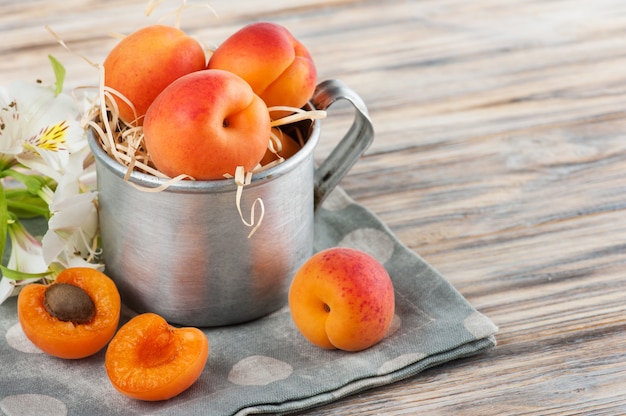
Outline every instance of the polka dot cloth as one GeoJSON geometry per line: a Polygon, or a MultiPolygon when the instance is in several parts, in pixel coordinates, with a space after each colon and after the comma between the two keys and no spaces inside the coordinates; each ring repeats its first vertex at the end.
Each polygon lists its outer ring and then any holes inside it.
{"type": "MultiPolygon", "coordinates": [[[[306,408],[327,403],[356,392],[390,383],[416,374],[424,369],[457,358],[477,353],[495,345],[496,326],[486,317],[477,311],[435,270],[402,244],[375,215],[349,198],[341,189],[335,189],[316,214],[315,250],[336,246],[354,247],[368,252],[384,264],[392,278],[396,292],[396,313],[387,336],[374,347],[357,353],[323,350],[308,343],[293,326],[287,306],[268,316],[246,324],[205,330],[210,342],[209,360],[199,380],[189,389],[178,396],[165,402],[149,403],[129,399],[116,392],[110,384],[104,369],[104,350],[91,357],[79,360],[61,360],[44,354],[25,337],[17,320],[15,297],[0,305],[0,416],[32,415],[60,416],[78,414],[105,415],[223,415],[261,413],[272,414],[306,408]]],[[[132,317],[132,311],[123,308],[123,322],[132,317]]]]}

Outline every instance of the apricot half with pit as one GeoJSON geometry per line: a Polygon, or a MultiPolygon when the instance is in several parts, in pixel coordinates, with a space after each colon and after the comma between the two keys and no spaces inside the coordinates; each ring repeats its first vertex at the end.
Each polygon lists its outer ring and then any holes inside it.
{"type": "Polygon", "coordinates": [[[35,345],[48,354],[61,358],[72,359],[84,358],[100,351],[111,339],[117,329],[120,315],[121,301],[119,293],[113,281],[103,273],[95,269],[84,267],[76,267],[63,270],[51,285],[31,284],[24,287],[19,294],[17,308],[19,322],[27,338],[35,345]]]}

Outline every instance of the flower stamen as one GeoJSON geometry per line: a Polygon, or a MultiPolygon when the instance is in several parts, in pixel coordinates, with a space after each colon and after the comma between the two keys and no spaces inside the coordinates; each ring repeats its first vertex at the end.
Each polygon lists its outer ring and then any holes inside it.
{"type": "Polygon", "coordinates": [[[24,146],[30,150],[37,148],[54,152],[57,152],[61,150],[68,150],[65,148],[66,140],[66,133],[69,126],[64,119],[63,121],[54,125],[43,128],[40,132],[38,136],[33,137],[25,142],[24,146]]]}

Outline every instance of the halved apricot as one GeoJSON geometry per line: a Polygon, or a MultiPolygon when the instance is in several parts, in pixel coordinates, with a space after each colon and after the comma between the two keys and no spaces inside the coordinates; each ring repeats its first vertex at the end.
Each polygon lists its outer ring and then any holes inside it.
{"type": "Polygon", "coordinates": [[[99,270],[83,267],[76,267],[63,270],[51,285],[31,284],[24,287],[19,294],[17,307],[18,319],[25,334],[30,341],[46,353],[60,358],[75,359],[83,358],[94,354],[103,348],[111,339],[117,330],[120,314],[121,302],[119,293],[113,281],[99,270]]]}
{"type": "Polygon", "coordinates": [[[116,390],[129,397],[146,401],[166,400],[180,394],[192,385],[200,376],[208,359],[209,347],[208,340],[205,334],[197,328],[191,327],[176,328],[168,324],[164,318],[154,313],[145,313],[136,316],[121,327],[109,344],[105,357],[105,366],[108,377],[116,390]]]}

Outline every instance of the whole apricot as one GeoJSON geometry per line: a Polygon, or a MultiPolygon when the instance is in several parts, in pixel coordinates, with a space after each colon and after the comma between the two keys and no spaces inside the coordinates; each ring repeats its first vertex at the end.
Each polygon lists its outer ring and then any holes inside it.
{"type": "Polygon", "coordinates": [[[163,317],[153,313],[144,313],[134,317],[121,327],[108,346],[105,357],[105,369],[114,388],[128,397],[146,401],[166,400],[181,393],[192,385],[200,376],[208,359],[209,349],[208,339],[202,331],[193,327],[177,328],[169,325],[163,317]]]}
{"type": "Polygon", "coordinates": [[[178,28],[161,25],[151,25],[136,31],[123,38],[110,52],[104,62],[104,85],[120,94],[133,104],[134,110],[120,97],[114,96],[119,111],[119,115],[122,120],[130,124],[141,125],[143,117],[151,103],[164,88],[183,75],[206,68],[206,54],[201,45],[194,39],[178,28]]]}
{"type": "Polygon", "coordinates": [[[384,266],[372,256],[360,250],[340,247],[335,247],[317,253],[307,260],[295,274],[290,287],[288,298],[292,318],[297,328],[306,339],[317,346],[328,349],[339,349],[347,351],[358,351],[371,347],[383,339],[391,324],[395,310],[395,300],[393,284],[384,266]]]}
{"type": "Polygon", "coordinates": [[[17,307],[18,319],[27,338],[35,345],[48,354],[61,358],[74,359],[83,358],[94,354],[103,348],[111,339],[117,329],[120,315],[121,301],[119,293],[113,281],[103,273],[91,268],[76,267],[66,269],[60,273],[52,285],[31,284],[24,287],[19,294],[17,307]]]}
{"type": "Polygon", "coordinates": [[[280,159],[287,159],[295,154],[301,147],[297,141],[279,129],[274,128],[276,133],[275,138],[276,142],[274,145],[274,151],[272,151],[268,148],[260,163],[263,166],[280,159]]]}
{"type": "Polygon", "coordinates": [[[152,161],[159,171],[171,177],[186,174],[198,180],[208,180],[223,179],[225,174],[234,175],[237,167],[242,166],[246,172],[253,170],[263,157],[269,143],[271,129],[269,114],[266,106],[245,81],[237,75],[221,70],[203,70],[186,75],[173,82],[156,98],[146,114],[144,122],[144,141],[152,161]]]}
{"type": "Polygon", "coordinates": [[[300,108],[310,99],[315,89],[317,78],[316,66],[307,48],[298,40],[294,37],[288,29],[281,25],[269,22],[259,22],[247,25],[227,38],[214,52],[209,59],[208,68],[225,70],[235,73],[247,81],[251,85],[254,92],[262,98],[268,107],[279,106],[286,106],[300,108]]]}

